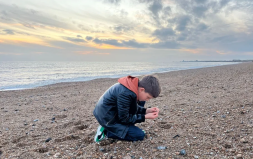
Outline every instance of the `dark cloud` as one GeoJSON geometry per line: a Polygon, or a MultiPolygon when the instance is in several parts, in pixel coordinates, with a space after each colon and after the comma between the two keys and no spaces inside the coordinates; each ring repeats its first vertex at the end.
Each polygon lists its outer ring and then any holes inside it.
{"type": "Polygon", "coordinates": [[[195,16],[200,17],[205,16],[205,15],[209,8],[207,6],[201,5],[203,6],[195,6],[192,8],[192,12],[195,16]]]}
{"type": "Polygon", "coordinates": [[[78,42],[79,43],[86,42],[84,39],[78,38],[67,37],[63,37],[63,39],[73,42],[78,42]]]}
{"type": "Polygon", "coordinates": [[[207,29],[209,27],[207,25],[203,23],[199,23],[196,28],[196,30],[201,31],[203,31],[207,29]]]}
{"type": "Polygon", "coordinates": [[[93,39],[93,37],[88,36],[87,35],[85,39],[89,41],[93,39]]]}
{"type": "Polygon", "coordinates": [[[110,3],[114,4],[118,4],[122,1],[120,0],[106,0],[104,1],[110,3]]]}
{"type": "Polygon", "coordinates": [[[176,30],[180,31],[184,31],[187,27],[187,26],[191,21],[191,17],[187,15],[183,15],[176,17],[174,20],[176,24],[176,30]]]}
{"type": "Polygon", "coordinates": [[[6,33],[4,34],[14,35],[15,34],[13,30],[7,29],[6,29],[2,31],[6,33]]]}
{"type": "Polygon", "coordinates": [[[152,44],[151,45],[152,48],[163,49],[178,49],[180,45],[180,44],[175,41],[163,41],[158,43],[152,44]]]}
{"type": "Polygon", "coordinates": [[[179,48],[180,44],[174,41],[166,41],[155,43],[139,43],[135,40],[121,40],[121,41],[113,39],[99,39],[97,38],[92,41],[96,43],[97,44],[107,44],[119,47],[123,47],[138,48],[148,48],[165,49],[163,48],[172,49],[179,48]]]}
{"type": "Polygon", "coordinates": [[[155,17],[158,17],[158,13],[162,10],[163,6],[161,0],[157,0],[153,1],[153,2],[148,8],[153,14],[155,17]]]}
{"type": "Polygon", "coordinates": [[[169,28],[163,28],[161,29],[156,29],[153,33],[152,35],[156,37],[161,40],[165,40],[169,38],[170,37],[175,35],[175,31],[173,29],[169,28]]]}
{"type": "Polygon", "coordinates": [[[82,36],[81,35],[77,35],[78,38],[82,38],[82,36]]]}
{"type": "Polygon", "coordinates": [[[127,32],[133,29],[132,27],[121,24],[119,25],[115,25],[113,28],[114,31],[119,32],[127,32]]]}

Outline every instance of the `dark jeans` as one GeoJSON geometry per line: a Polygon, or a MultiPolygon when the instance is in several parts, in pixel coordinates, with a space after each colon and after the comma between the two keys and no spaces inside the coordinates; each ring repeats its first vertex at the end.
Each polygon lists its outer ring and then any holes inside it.
{"type": "Polygon", "coordinates": [[[108,131],[107,132],[107,137],[110,138],[122,140],[133,141],[143,140],[145,136],[145,133],[142,131],[143,130],[133,125],[132,124],[129,128],[129,129],[125,137],[126,138],[121,138],[117,136],[116,136],[108,131]]]}

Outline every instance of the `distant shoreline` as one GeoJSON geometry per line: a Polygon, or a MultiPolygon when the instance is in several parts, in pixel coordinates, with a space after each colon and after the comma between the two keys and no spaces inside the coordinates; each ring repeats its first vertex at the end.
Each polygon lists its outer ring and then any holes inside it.
{"type": "Polygon", "coordinates": [[[201,61],[197,60],[193,61],[183,61],[185,60],[181,61],[182,62],[253,62],[253,60],[233,60],[227,61],[228,60],[221,61],[223,60],[219,61],[201,61]]]}

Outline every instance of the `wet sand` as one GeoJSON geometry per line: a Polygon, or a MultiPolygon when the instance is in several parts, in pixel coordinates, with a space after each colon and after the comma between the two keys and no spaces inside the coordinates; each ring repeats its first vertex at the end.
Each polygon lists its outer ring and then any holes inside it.
{"type": "Polygon", "coordinates": [[[0,92],[0,112],[1,116],[0,139],[0,158],[75,158],[124,158],[124,159],[169,158],[243,158],[248,159],[253,158],[253,62],[239,64],[197,69],[178,71],[157,74],[160,80],[162,87],[162,93],[158,98],[153,99],[146,103],[145,107],[150,107],[154,106],[159,107],[160,111],[159,117],[155,120],[147,120],[143,123],[136,125],[145,130],[147,134],[144,141],[130,142],[113,140],[109,139],[97,144],[93,140],[98,124],[92,114],[96,102],[104,92],[108,88],[118,80],[116,79],[99,79],[85,82],[63,83],[25,90],[7,91],[0,92]],[[183,148],[186,152],[185,156],[178,154],[183,148]],[[161,145],[162,151],[156,148],[161,145]]]}

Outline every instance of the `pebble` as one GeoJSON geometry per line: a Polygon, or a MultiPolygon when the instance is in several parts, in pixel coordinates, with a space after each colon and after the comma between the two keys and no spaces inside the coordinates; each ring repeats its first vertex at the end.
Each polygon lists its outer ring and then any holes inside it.
{"type": "Polygon", "coordinates": [[[117,144],[123,143],[122,142],[122,141],[118,141],[117,144]]]}
{"type": "Polygon", "coordinates": [[[61,154],[59,153],[57,153],[53,156],[56,158],[61,158],[61,154]]]}
{"type": "Polygon", "coordinates": [[[226,115],[223,115],[220,117],[225,118],[226,118],[226,115]]]}
{"type": "Polygon", "coordinates": [[[179,153],[179,155],[186,155],[186,152],[183,148],[179,153]]]}
{"type": "Polygon", "coordinates": [[[44,141],[46,142],[48,142],[53,139],[51,138],[49,138],[44,141]]]}
{"type": "Polygon", "coordinates": [[[196,155],[195,156],[194,154],[194,158],[197,159],[200,157],[196,155]]]}
{"type": "Polygon", "coordinates": [[[158,146],[157,149],[159,150],[163,150],[168,148],[164,146],[163,146],[158,146]]]}
{"type": "Polygon", "coordinates": [[[34,122],[40,121],[39,120],[39,119],[35,119],[34,122]]]}
{"type": "Polygon", "coordinates": [[[236,159],[242,159],[242,154],[237,154],[236,159]]]}
{"type": "Polygon", "coordinates": [[[98,149],[102,152],[105,152],[105,150],[103,147],[101,148],[98,149]]]}
{"type": "Polygon", "coordinates": [[[243,139],[240,139],[240,142],[244,143],[248,143],[248,142],[245,138],[241,138],[243,139]]]}

